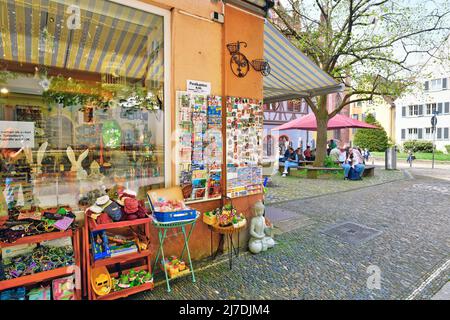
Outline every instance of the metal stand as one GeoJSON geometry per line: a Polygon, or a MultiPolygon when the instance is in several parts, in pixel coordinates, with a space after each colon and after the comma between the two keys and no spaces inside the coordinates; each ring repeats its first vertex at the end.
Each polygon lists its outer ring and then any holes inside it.
{"type": "Polygon", "coordinates": [[[212,260],[215,260],[219,252],[221,247],[224,243],[225,238],[228,250],[229,266],[230,270],[232,270],[233,260],[233,253],[238,258],[240,251],[239,245],[240,241],[240,228],[233,232],[221,232],[217,230],[210,226],[211,238],[211,256],[212,260]],[[212,235],[213,231],[220,234],[219,242],[216,250],[213,253],[213,237],[212,235]],[[237,233],[237,246],[235,246],[233,239],[233,235],[237,233]]]}
{"type": "MultiPolygon", "coordinates": [[[[184,245],[180,255],[180,260],[186,251],[187,257],[189,263],[190,271],[188,272],[192,274],[192,282],[195,283],[196,282],[194,270],[192,263],[189,247],[188,243],[190,238],[196,222],[199,215],[197,215],[197,218],[193,220],[175,222],[167,223],[161,223],[154,220],[153,225],[158,229],[159,247],[158,252],[156,256],[153,268],[153,276],[156,269],[157,264],[160,257],[161,256],[163,263],[165,260],[164,250],[163,248],[167,233],[168,229],[180,228],[183,234],[184,240],[184,245]],[[188,233],[186,231],[186,225],[192,225],[188,233]]],[[[164,269],[165,277],[166,279],[167,291],[171,293],[170,281],[177,277],[169,278],[166,266],[164,269]]]]}

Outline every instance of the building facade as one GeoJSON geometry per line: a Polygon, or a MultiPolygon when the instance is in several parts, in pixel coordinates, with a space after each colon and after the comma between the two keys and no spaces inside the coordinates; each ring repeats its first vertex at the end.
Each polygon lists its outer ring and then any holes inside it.
{"type": "MultiPolygon", "coordinates": [[[[241,51],[250,59],[261,59],[264,55],[264,9],[249,2],[242,6],[239,1],[188,1],[166,0],[142,1],[78,1],[76,5],[56,0],[24,2],[0,0],[1,23],[0,44],[0,106],[1,160],[14,162],[17,175],[24,171],[23,179],[12,186],[0,185],[8,203],[27,208],[69,206],[82,221],[86,203],[82,201],[91,191],[109,189],[119,186],[136,191],[139,199],[146,200],[146,191],[188,183],[180,170],[182,143],[178,136],[180,125],[179,112],[184,105],[178,99],[180,93],[206,85],[202,100],[193,98],[188,107],[201,106],[195,120],[204,128],[213,127],[225,136],[230,132],[225,125],[227,100],[232,110],[239,99],[244,104],[254,102],[253,117],[263,116],[259,104],[263,98],[263,75],[259,72],[250,72],[244,77],[237,77],[230,66],[230,55],[227,45],[241,40],[247,46],[241,51]],[[7,158],[18,151],[19,155],[13,159],[7,158]],[[211,107],[211,117],[203,107],[211,107]]],[[[186,200],[196,199],[190,205],[201,212],[220,207],[220,196],[229,192],[224,144],[219,133],[213,148],[217,162],[208,164],[191,161],[183,173],[197,171],[208,175],[194,182],[192,176],[187,179],[195,185],[186,200]]],[[[201,223],[196,226],[191,242],[193,257],[200,258],[210,254],[210,247],[204,242],[211,237],[207,224],[201,223]]],[[[262,192],[244,190],[246,192],[232,202],[238,211],[250,216],[253,204],[262,198],[262,192]]],[[[209,142],[202,131],[192,139],[201,139],[200,153],[190,154],[205,162],[204,152],[209,142]]],[[[166,249],[169,254],[176,254],[182,245],[181,241],[171,241],[166,249]]],[[[157,233],[153,229],[151,242],[158,244],[157,233]]],[[[259,154],[260,143],[256,140],[252,148],[259,154]]]]}
{"type": "MultiPolygon", "coordinates": [[[[375,119],[379,122],[386,132],[389,139],[392,143],[396,142],[395,120],[395,116],[396,112],[395,104],[380,96],[376,96],[370,101],[362,101],[355,103],[351,104],[350,113],[352,118],[361,121],[365,121],[365,117],[369,114],[374,115],[375,119]]],[[[352,144],[354,136],[358,129],[350,129],[350,135],[349,139],[352,144]]]]}
{"type": "Polygon", "coordinates": [[[398,144],[401,145],[406,141],[412,140],[427,141],[431,141],[435,140],[436,149],[447,153],[445,145],[450,145],[450,92],[448,84],[450,73],[435,72],[431,77],[422,79],[419,84],[419,88],[408,94],[396,100],[397,109],[396,120],[396,139],[398,144]],[[437,123],[435,133],[432,129],[431,119],[434,114],[437,114],[437,123]]]}
{"type": "Polygon", "coordinates": [[[264,154],[269,158],[275,155],[283,155],[287,147],[300,148],[305,149],[307,145],[311,143],[314,135],[310,132],[303,130],[287,130],[280,132],[272,131],[272,129],[280,125],[308,114],[310,110],[307,105],[303,100],[292,100],[263,105],[264,115],[264,154]]]}

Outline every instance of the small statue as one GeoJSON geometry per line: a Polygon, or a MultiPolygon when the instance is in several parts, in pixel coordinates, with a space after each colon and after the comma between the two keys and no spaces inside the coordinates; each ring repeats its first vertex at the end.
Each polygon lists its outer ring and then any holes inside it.
{"type": "Polygon", "coordinates": [[[95,180],[101,180],[104,178],[103,174],[100,173],[100,166],[96,160],[94,160],[90,165],[90,171],[89,178],[95,180]]]}
{"type": "Polygon", "coordinates": [[[275,244],[274,240],[266,234],[270,228],[266,226],[265,222],[265,218],[263,216],[264,210],[264,206],[262,202],[258,201],[254,206],[255,217],[251,219],[250,229],[250,233],[249,248],[250,252],[256,254],[262,251],[266,251],[268,248],[272,248],[275,244]]]}

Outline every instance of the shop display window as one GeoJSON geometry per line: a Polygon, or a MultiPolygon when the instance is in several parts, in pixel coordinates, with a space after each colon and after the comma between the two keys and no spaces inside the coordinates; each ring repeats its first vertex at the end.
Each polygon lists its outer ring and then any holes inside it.
{"type": "Polygon", "coordinates": [[[138,191],[141,196],[149,189],[165,185],[164,158],[164,42],[163,17],[104,0],[93,1],[81,0],[71,5],[58,0],[28,2],[8,0],[0,0],[0,86],[1,90],[0,99],[0,201],[10,207],[52,207],[65,205],[75,209],[91,205],[85,196],[91,191],[120,185],[138,191]]]}

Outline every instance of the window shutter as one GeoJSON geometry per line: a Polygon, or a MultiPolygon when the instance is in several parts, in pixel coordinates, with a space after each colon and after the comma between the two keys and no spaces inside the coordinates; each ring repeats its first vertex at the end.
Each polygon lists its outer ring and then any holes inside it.
{"type": "Polygon", "coordinates": [[[445,102],[444,105],[444,112],[445,114],[449,114],[450,112],[450,102],[445,102]]]}
{"type": "Polygon", "coordinates": [[[418,130],[418,138],[420,141],[423,137],[423,130],[424,129],[420,128],[418,130]]]}
{"type": "Polygon", "coordinates": [[[442,81],[442,88],[443,90],[447,89],[447,78],[443,78],[442,81]]]}
{"type": "Polygon", "coordinates": [[[402,117],[406,117],[406,108],[404,105],[402,108],[402,117]]]}
{"type": "Polygon", "coordinates": [[[429,90],[429,81],[425,81],[424,86],[424,90],[427,91],[429,90]]]}
{"type": "Polygon", "coordinates": [[[449,139],[449,128],[444,128],[444,139],[447,140],[449,139]]]}
{"type": "Polygon", "coordinates": [[[438,103],[437,106],[437,110],[438,114],[442,114],[443,110],[443,103],[438,103]]]}
{"type": "Polygon", "coordinates": [[[405,129],[401,129],[401,139],[404,140],[406,135],[406,130],[405,129]]]}
{"type": "Polygon", "coordinates": [[[437,128],[437,139],[442,139],[442,128],[437,128]]]}
{"type": "Polygon", "coordinates": [[[419,115],[423,115],[423,105],[419,105],[418,109],[419,107],[419,115]]]}

